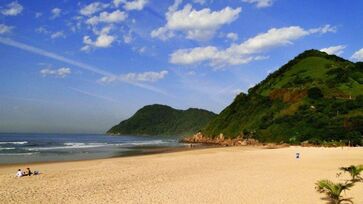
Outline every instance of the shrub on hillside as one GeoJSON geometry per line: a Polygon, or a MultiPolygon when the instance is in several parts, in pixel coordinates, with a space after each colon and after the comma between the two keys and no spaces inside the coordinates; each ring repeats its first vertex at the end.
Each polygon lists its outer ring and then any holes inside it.
{"type": "Polygon", "coordinates": [[[317,87],[312,87],[314,88],[310,88],[308,91],[308,97],[312,99],[318,99],[323,97],[323,94],[321,90],[317,87]]]}

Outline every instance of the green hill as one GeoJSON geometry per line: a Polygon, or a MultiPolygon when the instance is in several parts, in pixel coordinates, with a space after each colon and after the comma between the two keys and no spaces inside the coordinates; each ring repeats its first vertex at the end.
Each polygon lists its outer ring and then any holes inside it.
{"type": "Polygon", "coordinates": [[[107,134],[132,135],[182,135],[182,136],[195,133],[205,126],[210,120],[216,116],[216,114],[205,110],[192,108],[185,110],[180,110],[174,109],[168,106],[164,105],[154,104],[156,105],[149,105],[144,107],[139,110],[130,118],[121,122],[107,131],[107,134]]]}
{"type": "Polygon", "coordinates": [[[249,90],[247,94],[241,93],[234,100],[232,104],[227,107],[201,131],[206,137],[214,137],[222,133],[225,137],[232,138],[239,136],[247,136],[255,138],[262,142],[279,142],[298,143],[306,141],[316,144],[320,144],[324,142],[341,141],[345,143],[362,144],[363,124],[363,62],[354,63],[336,56],[315,50],[309,50],[299,55],[275,72],[271,74],[264,80],[249,90]]]}

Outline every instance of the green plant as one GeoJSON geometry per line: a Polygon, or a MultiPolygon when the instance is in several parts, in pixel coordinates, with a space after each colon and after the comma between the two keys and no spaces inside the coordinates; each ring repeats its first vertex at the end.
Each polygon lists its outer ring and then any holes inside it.
{"type": "Polygon", "coordinates": [[[330,202],[335,204],[339,204],[345,201],[346,202],[354,203],[351,200],[351,198],[343,198],[341,194],[342,194],[342,192],[350,189],[350,188],[355,184],[350,182],[340,183],[335,183],[329,180],[319,180],[316,184],[316,188],[318,192],[326,194],[330,202]]]}
{"type": "Polygon", "coordinates": [[[352,166],[344,167],[339,168],[340,170],[344,172],[348,172],[350,174],[351,178],[351,182],[356,182],[363,181],[363,179],[360,174],[363,172],[363,165],[356,165],[358,166],[350,165],[352,166]]]}
{"type": "Polygon", "coordinates": [[[200,109],[190,108],[186,110],[181,110],[175,109],[165,105],[156,104],[152,105],[145,106],[137,111],[132,117],[119,123],[106,132],[109,134],[132,135],[148,135],[171,136],[182,136],[191,135],[195,133],[203,127],[212,119],[217,115],[213,113],[205,110],[200,109]]]}
{"type": "Polygon", "coordinates": [[[311,87],[308,91],[308,97],[312,99],[318,99],[323,97],[324,96],[321,90],[317,87],[313,87],[312,89],[311,87]]]}
{"type": "Polygon", "coordinates": [[[363,145],[363,85],[359,82],[363,80],[363,63],[353,63],[338,57],[315,50],[310,50],[301,54],[270,75],[254,87],[248,90],[248,94],[239,94],[230,105],[208,123],[202,130],[204,136],[213,138],[223,133],[226,138],[236,138],[245,130],[249,130],[248,135],[262,142],[277,142],[284,141],[294,145],[306,141],[316,145],[339,146],[343,145],[358,146],[363,145]]]}

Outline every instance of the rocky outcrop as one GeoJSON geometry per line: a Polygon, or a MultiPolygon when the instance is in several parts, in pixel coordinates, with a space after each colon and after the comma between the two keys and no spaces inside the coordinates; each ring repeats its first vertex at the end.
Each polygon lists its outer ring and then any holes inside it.
{"type": "Polygon", "coordinates": [[[217,137],[214,138],[206,137],[200,132],[198,132],[198,133],[190,137],[186,137],[181,140],[181,142],[186,143],[196,143],[209,144],[225,146],[238,146],[257,145],[261,145],[257,140],[248,138],[248,139],[242,138],[244,137],[239,137],[232,139],[228,138],[226,139],[223,134],[221,134],[217,137]]]}

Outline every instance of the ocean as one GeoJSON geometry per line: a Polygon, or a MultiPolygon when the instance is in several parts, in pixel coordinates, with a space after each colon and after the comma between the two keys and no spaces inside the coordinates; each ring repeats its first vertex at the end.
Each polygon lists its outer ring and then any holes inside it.
{"type": "Polygon", "coordinates": [[[54,161],[62,161],[81,160],[107,158],[116,157],[138,155],[154,153],[165,151],[169,149],[182,148],[186,146],[178,142],[179,138],[175,137],[147,136],[115,136],[92,134],[11,134],[0,133],[0,164],[23,163],[43,162],[54,161]]]}

